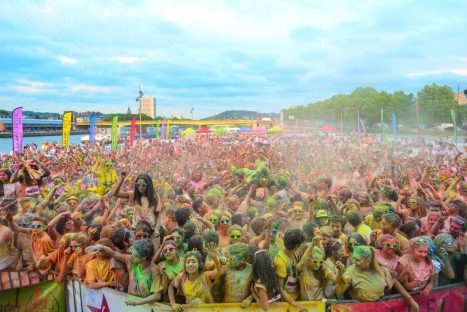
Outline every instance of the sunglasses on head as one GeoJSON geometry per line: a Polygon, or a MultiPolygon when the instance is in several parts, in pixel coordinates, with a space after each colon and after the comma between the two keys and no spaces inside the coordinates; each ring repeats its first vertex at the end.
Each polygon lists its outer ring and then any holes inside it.
{"type": "Polygon", "coordinates": [[[134,236],[138,239],[148,239],[149,235],[150,234],[137,234],[134,236]]]}
{"type": "Polygon", "coordinates": [[[219,223],[225,225],[225,224],[229,224],[230,222],[230,220],[228,219],[223,219],[219,221],[219,223]]]}
{"type": "Polygon", "coordinates": [[[177,249],[174,247],[168,247],[163,249],[163,253],[169,253],[174,251],[177,249]]]}
{"type": "Polygon", "coordinates": [[[43,224],[32,224],[30,227],[33,229],[39,229],[45,227],[45,225],[43,224]]]}
{"type": "Polygon", "coordinates": [[[147,184],[145,183],[136,183],[136,185],[135,183],[136,187],[141,188],[147,187],[147,184]]]}
{"type": "Polygon", "coordinates": [[[240,234],[231,234],[230,237],[232,239],[238,239],[242,238],[242,235],[240,234]]]}
{"type": "Polygon", "coordinates": [[[391,248],[396,248],[398,247],[398,243],[393,244],[386,242],[385,245],[386,247],[391,248]]]}

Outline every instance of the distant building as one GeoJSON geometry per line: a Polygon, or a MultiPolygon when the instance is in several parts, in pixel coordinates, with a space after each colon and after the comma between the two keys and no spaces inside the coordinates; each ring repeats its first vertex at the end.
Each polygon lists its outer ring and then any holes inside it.
{"type": "Polygon", "coordinates": [[[457,93],[455,95],[456,104],[457,103],[460,105],[466,105],[467,103],[467,99],[465,94],[461,92],[457,93]]]}
{"type": "Polygon", "coordinates": [[[156,108],[155,104],[154,97],[143,97],[141,100],[141,113],[146,115],[152,118],[155,118],[156,116],[156,108]]]}

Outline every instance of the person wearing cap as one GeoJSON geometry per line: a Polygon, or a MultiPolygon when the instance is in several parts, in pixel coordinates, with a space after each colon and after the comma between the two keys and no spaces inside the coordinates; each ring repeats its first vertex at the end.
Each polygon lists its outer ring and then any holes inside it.
{"type": "Polygon", "coordinates": [[[329,226],[329,215],[328,211],[321,209],[316,211],[315,217],[319,226],[329,226]]]}

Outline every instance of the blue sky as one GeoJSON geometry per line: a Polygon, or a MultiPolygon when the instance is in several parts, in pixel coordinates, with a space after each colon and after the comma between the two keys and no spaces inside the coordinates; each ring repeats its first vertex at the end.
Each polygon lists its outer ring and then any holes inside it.
{"type": "Polygon", "coordinates": [[[136,98],[139,82],[145,94],[156,96],[159,111],[168,117],[171,113],[187,115],[193,105],[195,118],[205,117],[229,109],[242,109],[276,112],[283,108],[324,99],[338,93],[347,93],[360,86],[372,86],[379,90],[415,92],[428,83],[446,84],[457,90],[457,83],[463,89],[467,89],[467,15],[464,1],[357,0],[353,1],[276,1],[272,0],[194,1],[138,1],[134,0],[50,1],[2,1],[0,5],[0,108],[11,109],[17,106],[36,111],[97,110],[104,112],[125,112],[129,105],[134,112],[137,108],[136,98]]]}

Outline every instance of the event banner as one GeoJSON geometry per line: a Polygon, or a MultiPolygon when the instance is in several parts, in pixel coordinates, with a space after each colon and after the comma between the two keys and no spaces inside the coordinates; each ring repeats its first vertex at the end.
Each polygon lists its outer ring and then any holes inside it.
{"type": "Polygon", "coordinates": [[[13,151],[16,153],[20,153],[24,150],[22,150],[23,146],[23,133],[22,112],[22,107],[17,107],[19,108],[14,109],[12,113],[12,129],[13,147],[13,151]]]}
{"type": "Polygon", "coordinates": [[[118,139],[117,133],[118,129],[118,116],[114,116],[112,120],[111,139],[111,144],[112,150],[116,151],[117,149],[118,143],[117,139],[118,139]]]}
{"type": "MultiPolygon", "coordinates": [[[[466,303],[467,289],[464,285],[455,287],[438,289],[431,292],[428,297],[423,297],[419,294],[414,296],[414,298],[419,305],[421,312],[464,312],[466,303]]],[[[400,312],[409,312],[413,310],[404,298],[398,298],[397,299],[393,299],[375,302],[355,303],[342,303],[332,304],[331,309],[332,312],[370,312],[377,311],[400,312]]]]}
{"type": "Polygon", "coordinates": [[[94,145],[95,141],[96,127],[96,123],[97,117],[96,115],[92,115],[90,118],[90,130],[89,139],[89,143],[91,146],[94,145]]]}
{"type": "Polygon", "coordinates": [[[130,140],[130,146],[133,147],[135,137],[136,133],[136,116],[133,116],[131,122],[130,140]]]}
{"type": "Polygon", "coordinates": [[[66,312],[64,285],[63,284],[59,284],[54,281],[49,281],[47,282],[30,286],[0,291],[0,311],[31,312],[66,312]]]}
{"type": "MultiPolygon", "coordinates": [[[[86,311],[97,312],[119,312],[123,311],[140,312],[172,311],[171,307],[166,304],[158,303],[135,306],[127,306],[126,300],[136,300],[139,298],[109,288],[95,289],[91,289],[78,281],[69,279],[66,283],[67,291],[67,312],[82,312],[86,311]]],[[[210,304],[182,305],[185,312],[235,312],[240,311],[247,312],[260,311],[260,307],[255,303],[246,309],[242,309],[240,304],[210,304]]],[[[321,301],[312,301],[308,302],[298,302],[309,311],[325,312],[325,302],[321,301]]],[[[294,312],[298,311],[285,302],[271,303],[268,311],[275,312],[294,312]]]]}
{"type": "Polygon", "coordinates": [[[69,145],[69,141],[71,132],[72,114],[71,112],[66,112],[68,113],[64,113],[62,123],[62,146],[64,147],[68,147],[69,145]]]}

